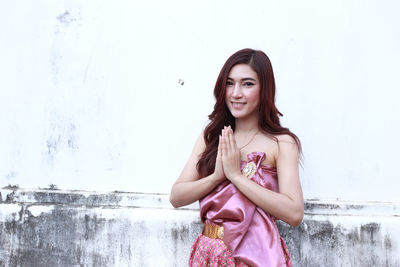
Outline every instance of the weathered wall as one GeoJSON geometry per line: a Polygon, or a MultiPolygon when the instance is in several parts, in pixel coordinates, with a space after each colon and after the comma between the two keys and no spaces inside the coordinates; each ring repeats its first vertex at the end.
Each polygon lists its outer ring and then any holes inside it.
{"type": "Polygon", "coordinates": [[[163,195],[100,193],[115,190],[167,193],[180,172],[214,104],[212,89],[219,70],[228,56],[238,49],[252,47],[266,51],[273,63],[277,84],[277,106],[284,114],[282,122],[301,137],[305,158],[301,176],[305,198],[344,199],[349,201],[307,201],[305,223],[294,229],[281,225],[282,235],[286,236],[297,266],[399,266],[398,234],[394,229],[398,221],[398,204],[372,201],[399,201],[398,151],[394,148],[400,147],[400,118],[398,66],[400,59],[400,18],[398,14],[400,2],[395,0],[305,1],[211,1],[151,0],[145,1],[65,0],[59,1],[39,0],[31,1],[0,1],[0,186],[17,185],[23,188],[59,188],[65,190],[93,190],[93,193],[66,191],[17,190],[3,191],[0,207],[0,265],[45,266],[61,265],[106,266],[184,265],[190,244],[200,228],[196,209],[172,210],[163,195]]]}
{"type": "MultiPolygon", "coordinates": [[[[11,188],[1,190],[0,216],[0,266],[186,266],[191,244],[201,229],[196,205],[180,209],[174,209],[170,206],[167,195],[157,194],[121,193],[117,192],[100,194],[94,192],[38,190],[20,190],[11,188]]],[[[383,203],[357,202],[349,203],[337,201],[307,200],[303,224],[295,228],[279,222],[280,232],[286,241],[293,258],[294,266],[300,267],[341,266],[367,267],[380,266],[400,266],[400,235],[398,228],[400,221],[400,203],[383,203]]]]}

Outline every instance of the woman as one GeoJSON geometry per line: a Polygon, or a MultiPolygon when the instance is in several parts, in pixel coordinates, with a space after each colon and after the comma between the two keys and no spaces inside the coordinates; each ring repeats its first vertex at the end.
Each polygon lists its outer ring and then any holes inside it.
{"type": "Polygon", "coordinates": [[[181,207],[200,200],[200,213],[204,226],[203,233],[198,237],[193,245],[189,262],[189,266],[292,266],[289,254],[276,226],[275,220],[279,219],[293,226],[300,224],[304,212],[302,192],[298,172],[298,163],[301,150],[300,142],[296,135],[280,125],[279,116],[283,116],[275,106],[275,85],[272,67],[268,57],[262,51],[243,49],[232,55],[225,63],[217,79],[214,91],[216,102],[213,112],[209,116],[210,122],[197,140],[191,155],[182,172],[171,190],[170,201],[174,207],[181,207]]]}

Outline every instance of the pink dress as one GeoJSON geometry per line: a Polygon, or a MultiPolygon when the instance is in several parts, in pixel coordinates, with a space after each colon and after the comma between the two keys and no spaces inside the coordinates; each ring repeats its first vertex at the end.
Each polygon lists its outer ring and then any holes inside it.
{"type": "MultiPolygon", "coordinates": [[[[238,190],[230,181],[226,180],[200,201],[200,214],[202,221],[218,225],[224,227],[224,232],[223,239],[211,239],[201,234],[197,238],[192,247],[189,263],[190,266],[262,266],[275,267],[279,266],[292,267],[290,255],[284,242],[279,233],[274,217],[260,209],[238,190]]],[[[278,192],[278,185],[276,167],[261,164],[265,158],[265,153],[261,152],[253,152],[247,155],[248,161],[241,161],[241,171],[249,161],[255,164],[255,172],[251,179],[262,187],[278,192]]]]}

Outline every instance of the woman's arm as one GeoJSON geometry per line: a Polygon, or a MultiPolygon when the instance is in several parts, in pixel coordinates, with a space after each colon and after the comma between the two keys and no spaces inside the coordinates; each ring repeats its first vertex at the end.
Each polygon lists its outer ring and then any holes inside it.
{"type": "Polygon", "coordinates": [[[293,138],[287,135],[278,136],[278,141],[279,150],[276,160],[276,164],[279,186],[279,193],[267,189],[262,187],[251,180],[246,178],[240,171],[240,152],[235,142],[232,130],[230,128],[224,131],[222,141],[222,155],[223,167],[227,178],[245,195],[255,204],[266,212],[283,221],[293,226],[299,225],[302,220],[304,212],[304,208],[302,192],[299,177],[298,168],[299,150],[293,138]]]}
{"type": "Polygon", "coordinates": [[[208,193],[225,179],[225,176],[222,169],[221,154],[221,148],[219,144],[217,156],[215,171],[210,175],[201,179],[197,171],[196,165],[205,148],[205,142],[204,142],[203,134],[199,136],[196,142],[191,155],[179,177],[172,187],[170,195],[170,202],[175,208],[191,204],[204,196],[208,193]]]}

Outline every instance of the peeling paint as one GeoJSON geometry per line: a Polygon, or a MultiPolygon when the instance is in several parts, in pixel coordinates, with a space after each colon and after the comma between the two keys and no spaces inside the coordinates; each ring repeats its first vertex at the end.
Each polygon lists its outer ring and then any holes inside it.
{"type": "Polygon", "coordinates": [[[14,191],[11,190],[4,189],[0,190],[0,191],[2,202],[6,202],[8,194],[10,194],[14,191]]]}
{"type": "Polygon", "coordinates": [[[21,206],[18,204],[0,204],[0,221],[6,221],[16,219],[14,218],[18,215],[21,210],[21,206]]]}
{"type": "Polygon", "coordinates": [[[115,209],[98,209],[96,213],[98,217],[102,218],[100,219],[112,220],[117,218],[121,216],[120,211],[114,208],[115,209]]]}
{"type": "Polygon", "coordinates": [[[30,212],[32,216],[37,217],[41,215],[43,213],[50,213],[54,208],[54,206],[46,206],[40,205],[36,206],[31,206],[26,210],[30,212]]]}

